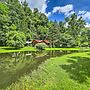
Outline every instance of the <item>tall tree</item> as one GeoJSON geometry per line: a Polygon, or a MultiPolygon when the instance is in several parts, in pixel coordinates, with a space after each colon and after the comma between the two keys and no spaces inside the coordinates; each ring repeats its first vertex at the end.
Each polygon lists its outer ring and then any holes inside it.
{"type": "Polygon", "coordinates": [[[54,23],[51,23],[51,25],[49,29],[48,36],[48,38],[50,42],[52,48],[56,47],[55,46],[55,43],[57,43],[59,39],[58,38],[60,34],[59,35],[59,31],[57,27],[58,27],[58,25],[55,21],[54,23]]]}
{"type": "Polygon", "coordinates": [[[10,19],[8,15],[9,11],[9,9],[6,4],[2,3],[0,3],[0,45],[6,45],[6,34],[9,30],[9,24],[10,22],[9,21],[10,19]]]}
{"type": "Polygon", "coordinates": [[[81,16],[79,19],[75,13],[74,14],[73,13],[69,19],[69,17],[65,19],[67,24],[68,24],[68,31],[66,32],[70,33],[70,34],[74,39],[75,37],[76,42],[78,46],[80,45],[80,41],[81,33],[82,29],[85,28],[85,22],[82,18],[81,16]]]}

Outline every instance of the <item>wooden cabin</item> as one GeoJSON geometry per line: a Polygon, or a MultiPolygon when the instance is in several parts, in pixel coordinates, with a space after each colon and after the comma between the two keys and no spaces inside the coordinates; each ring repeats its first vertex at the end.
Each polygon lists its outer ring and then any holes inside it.
{"type": "Polygon", "coordinates": [[[46,43],[44,44],[49,45],[51,43],[47,40],[34,40],[33,39],[32,44],[35,45],[38,43],[46,43]]]}

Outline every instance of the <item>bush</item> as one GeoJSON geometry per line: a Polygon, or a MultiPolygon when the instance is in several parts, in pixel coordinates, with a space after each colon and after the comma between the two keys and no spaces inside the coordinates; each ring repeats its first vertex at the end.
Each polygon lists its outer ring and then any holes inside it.
{"type": "Polygon", "coordinates": [[[6,42],[8,46],[13,46],[11,47],[19,48],[24,47],[24,46],[26,42],[26,38],[23,32],[11,31],[7,33],[7,41],[6,42]]]}
{"type": "Polygon", "coordinates": [[[89,47],[88,42],[85,42],[81,44],[81,47],[89,47]]]}
{"type": "Polygon", "coordinates": [[[59,40],[55,43],[55,46],[59,48],[61,47],[66,48],[66,47],[71,48],[69,47],[74,47],[76,42],[75,41],[75,40],[71,35],[67,34],[60,34],[59,40]]]}
{"type": "Polygon", "coordinates": [[[48,47],[45,43],[39,43],[35,45],[36,48],[42,50],[43,50],[48,47]]]}

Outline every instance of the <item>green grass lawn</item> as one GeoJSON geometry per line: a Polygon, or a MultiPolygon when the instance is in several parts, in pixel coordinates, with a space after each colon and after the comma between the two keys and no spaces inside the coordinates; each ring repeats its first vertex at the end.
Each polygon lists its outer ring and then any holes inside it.
{"type": "Polygon", "coordinates": [[[49,59],[46,61],[41,65],[39,67],[37,70],[32,71],[32,74],[26,75],[23,77],[19,79],[20,80],[10,86],[10,87],[6,89],[9,90],[90,90],[90,52],[84,52],[80,53],[77,53],[69,54],[59,57],[49,59]]]}
{"type": "MultiPolygon", "coordinates": [[[[30,47],[30,46],[18,49],[17,49],[13,47],[6,47],[2,46],[4,47],[0,47],[0,53],[7,53],[12,52],[16,52],[29,51],[36,51],[36,48],[34,47],[30,47]]],[[[46,51],[53,50],[63,50],[76,51],[89,51],[90,49],[90,48],[45,48],[46,51]]]]}
{"type": "Polygon", "coordinates": [[[0,53],[4,53],[15,52],[16,52],[29,51],[35,51],[37,50],[33,47],[26,47],[18,49],[16,49],[13,47],[0,47],[0,53]]]}
{"type": "Polygon", "coordinates": [[[73,51],[71,50],[78,51],[86,51],[90,50],[90,48],[79,48],[75,47],[77,48],[45,48],[45,50],[70,50],[73,51]]]}

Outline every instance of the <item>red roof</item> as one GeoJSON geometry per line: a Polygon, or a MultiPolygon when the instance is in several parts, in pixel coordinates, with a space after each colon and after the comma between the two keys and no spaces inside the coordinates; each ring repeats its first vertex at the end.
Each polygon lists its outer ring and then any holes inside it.
{"type": "Polygon", "coordinates": [[[42,41],[48,44],[51,43],[47,40],[44,40],[42,41]]]}
{"type": "Polygon", "coordinates": [[[40,43],[44,43],[48,44],[51,43],[47,40],[34,40],[31,42],[35,44],[40,43]]]}

